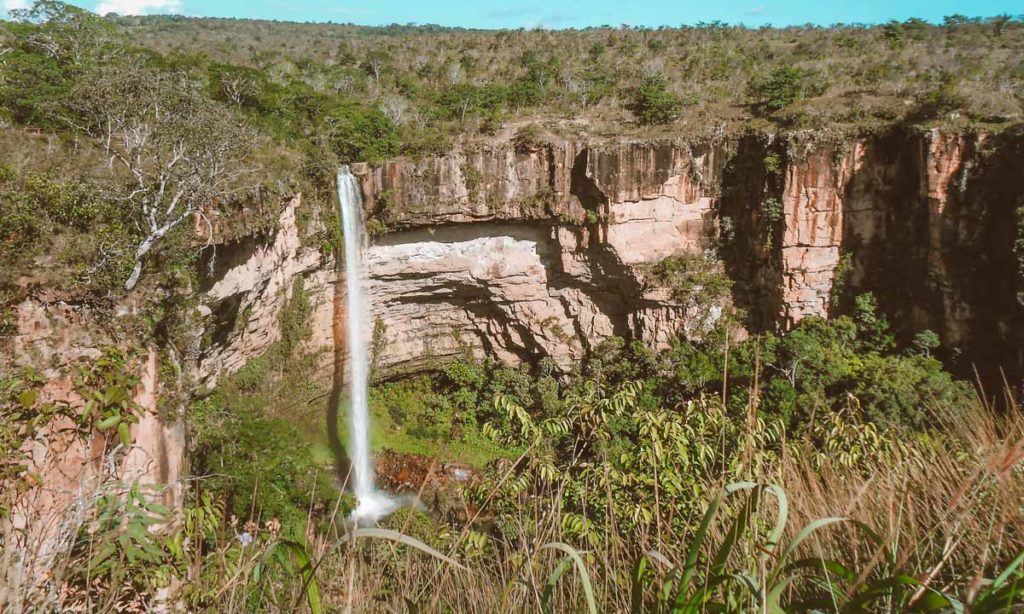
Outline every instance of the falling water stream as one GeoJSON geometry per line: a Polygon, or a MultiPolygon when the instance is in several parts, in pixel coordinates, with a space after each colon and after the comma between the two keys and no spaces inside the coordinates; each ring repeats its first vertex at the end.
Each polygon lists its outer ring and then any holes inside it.
{"type": "Polygon", "coordinates": [[[359,182],[347,166],[340,166],[337,181],[345,252],[346,316],[348,354],[349,412],[349,454],[351,458],[351,485],[358,504],[351,518],[357,522],[374,522],[392,511],[398,504],[375,486],[373,465],[371,456],[368,399],[368,372],[367,323],[369,310],[365,292],[365,274],[362,256],[368,244],[359,182]]]}

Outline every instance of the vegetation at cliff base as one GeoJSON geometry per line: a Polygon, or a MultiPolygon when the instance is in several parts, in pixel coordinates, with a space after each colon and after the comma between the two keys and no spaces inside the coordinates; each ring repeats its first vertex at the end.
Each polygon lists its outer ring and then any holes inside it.
{"type": "MultiPolygon", "coordinates": [[[[507,451],[479,467],[471,483],[447,493],[443,507],[400,510],[375,529],[352,533],[341,522],[352,506],[327,463],[311,457],[308,441],[315,433],[279,416],[302,415],[322,391],[307,378],[317,359],[300,351],[305,328],[290,329],[293,315],[282,317],[283,340],[269,352],[277,361],[252,363],[189,409],[198,481],[190,491],[183,518],[170,532],[151,529],[167,521],[157,493],[134,486],[106,494],[58,567],[63,604],[126,604],[150,607],[171,578],[188,578],[176,597],[195,611],[320,610],[358,598],[367,609],[490,611],[518,610],[722,611],[806,611],[810,604],[822,611],[957,612],[960,603],[980,612],[1022,604],[1021,435],[1024,431],[1017,408],[998,416],[931,358],[935,336],[924,331],[905,347],[893,338],[870,296],[863,296],[853,314],[828,321],[808,317],[790,333],[734,340],[723,330],[700,342],[678,341],[660,352],[613,338],[561,377],[550,361],[516,366],[466,357],[426,375],[376,384],[373,397],[393,424],[435,451],[480,444],[507,451]]],[[[300,283],[285,314],[305,309],[300,283]]],[[[15,404],[30,401],[15,387],[9,393],[15,404]]],[[[435,506],[442,494],[420,493],[435,506]]]]}
{"type": "MultiPolygon", "coordinates": [[[[323,389],[307,380],[316,358],[297,354],[305,328],[290,329],[305,304],[300,283],[281,320],[283,340],[271,350],[272,363],[257,359],[191,409],[197,470],[203,477],[187,509],[238,538],[205,545],[204,566],[225,555],[235,570],[193,580],[186,594],[193,608],[240,608],[221,595],[223,582],[261,608],[287,609],[283,604],[345,603],[353,581],[382,608],[396,600],[423,608],[449,607],[459,611],[565,608],[593,599],[597,607],[635,611],[718,606],[732,612],[765,605],[800,612],[804,603],[830,601],[837,611],[903,611],[924,586],[935,611],[967,599],[978,605],[1018,603],[1021,510],[1010,501],[1024,486],[1016,469],[1020,427],[1016,412],[1000,418],[979,405],[969,387],[951,378],[933,356],[936,338],[926,330],[904,346],[894,338],[870,295],[858,297],[854,313],[828,321],[808,317],[792,332],[733,341],[724,328],[700,342],[678,341],[661,352],[613,338],[562,377],[547,359],[531,367],[470,358],[441,366],[431,374],[376,384],[372,396],[378,420],[403,433],[395,442],[430,459],[473,448],[506,451],[483,461],[468,489],[441,508],[402,511],[382,523],[407,541],[397,548],[368,540],[360,547],[337,546],[338,523],[352,506],[331,478],[330,465],[310,457],[308,441],[319,435],[282,416],[320,420],[323,389]],[[264,579],[256,562],[284,547],[315,569],[311,575],[290,557],[273,579],[264,579]],[[976,573],[1005,577],[990,593],[970,593],[976,573]],[[1000,541],[963,542],[963,536],[996,528],[1000,541]],[[503,590],[507,583],[537,582],[536,593],[503,590]],[[468,577],[427,550],[476,569],[468,577]],[[719,580],[733,574],[750,575],[748,583],[719,580]],[[758,564],[762,552],[773,547],[780,553],[758,564]],[[548,548],[562,543],[563,560],[548,548]],[[892,505],[906,506],[903,514],[892,516],[892,505]],[[315,580],[315,597],[305,589],[315,580]]],[[[174,569],[174,551],[165,551],[152,569],[174,569]]]]}

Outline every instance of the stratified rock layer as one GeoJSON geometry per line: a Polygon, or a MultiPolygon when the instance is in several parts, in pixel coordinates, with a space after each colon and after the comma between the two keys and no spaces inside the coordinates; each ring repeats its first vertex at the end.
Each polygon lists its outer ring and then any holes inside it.
{"type": "MultiPolygon", "coordinates": [[[[382,220],[392,232],[376,240],[365,254],[375,328],[367,332],[378,370],[413,369],[466,353],[516,360],[549,357],[566,369],[599,341],[615,334],[663,345],[678,335],[699,336],[722,314],[722,305],[683,305],[673,301],[669,292],[644,285],[643,269],[671,255],[701,254],[716,242],[714,210],[716,168],[711,148],[698,155],[672,144],[616,143],[593,149],[571,141],[518,153],[509,142],[488,149],[417,161],[393,161],[373,170],[359,166],[368,214],[382,220]]],[[[204,378],[235,370],[278,338],[273,319],[287,301],[291,277],[302,272],[314,304],[314,346],[329,347],[332,337],[334,265],[316,250],[301,247],[292,201],[281,216],[279,235],[252,250],[249,257],[208,282],[205,310],[216,324],[210,337],[215,340],[202,362],[204,378]]]]}
{"type": "MultiPolygon", "coordinates": [[[[901,330],[932,328],[953,345],[970,348],[979,334],[991,340],[1021,319],[1014,295],[1019,279],[1013,261],[1013,207],[1023,188],[1007,179],[1022,164],[1012,155],[1022,140],[894,129],[880,136],[817,144],[806,135],[793,135],[786,141],[759,134],[700,143],[560,140],[523,151],[507,140],[422,160],[394,160],[374,168],[358,164],[367,212],[389,230],[366,253],[376,327],[371,332],[378,369],[412,369],[468,351],[512,359],[550,357],[563,367],[580,358],[600,340],[616,334],[662,346],[676,336],[699,337],[720,315],[725,305],[682,305],[667,289],[651,287],[646,268],[669,256],[719,255],[736,281],[733,300],[748,313],[752,329],[789,328],[807,316],[825,316],[856,292],[873,291],[901,330]],[[996,295],[1000,311],[987,307],[982,321],[978,308],[984,294],[996,295]],[[1001,172],[997,187],[980,183],[1001,172]],[[958,261],[964,253],[978,257],[972,264],[958,261]],[[979,275],[973,265],[991,267],[979,275]]],[[[295,201],[285,209],[278,234],[212,283],[205,300],[214,322],[214,342],[202,363],[205,377],[236,369],[276,338],[275,318],[290,291],[290,279],[302,273],[315,302],[316,341],[329,346],[335,276],[333,262],[303,245],[294,221],[295,201]]],[[[985,360],[1020,361],[1009,340],[983,352],[985,360]]]]}

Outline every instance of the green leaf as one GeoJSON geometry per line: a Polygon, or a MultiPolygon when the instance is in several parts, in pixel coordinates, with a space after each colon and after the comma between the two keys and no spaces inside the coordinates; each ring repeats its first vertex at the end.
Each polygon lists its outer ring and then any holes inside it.
{"type": "MultiPolygon", "coordinates": [[[[281,540],[273,543],[264,555],[264,561],[273,560],[285,571],[286,576],[295,575],[295,569],[292,565],[292,557],[299,565],[298,572],[303,580],[303,593],[312,614],[322,614],[323,610],[320,586],[315,577],[315,570],[306,547],[301,543],[291,540],[281,540]]],[[[254,566],[253,571],[254,582],[258,582],[262,574],[260,566],[254,566]]]]}
{"type": "Polygon", "coordinates": [[[541,546],[540,550],[549,549],[553,549],[561,551],[568,555],[575,564],[581,580],[588,609],[591,614],[597,614],[597,609],[589,574],[585,564],[581,556],[577,550],[570,546],[561,542],[551,542],[541,546]]]}
{"type": "Polygon", "coordinates": [[[1007,580],[1024,562],[1024,552],[1021,552],[1011,564],[995,579],[989,589],[999,589],[1007,580]]]}
{"type": "Polygon", "coordinates": [[[116,427],[121,423],[121,417],[118,415],[114,415],[103,419],[97,422],[96,427],[101,430],[105,430],[116,427]]]}
{"type": "Polygon", "coordinates": [[[29,409],[34,406],[38,396],[38,390],[30,389],[22,392],[19,396],[19,402],[25,409],[29,409]]]}
{"type": "Polygon", "coordinates": [[[815,520],[807,524],[797,535],[793,540],[789,542],[783,551],[778,560],[779,565],[769,581],[769,585],[773,584],[773,579],[786,568],[782,566],[788,558],[796,551],[797,547],[815,531],[833,524],[846,521],[848,519],[841,517],[828,517],[815,520]]]}
{"type": "Polygon", "coordinates": [[[565,555],[549,576],[541,600],[541,608],[543,612],[550,612],[550,600],[553,594],[554,588],[561,575],[573,565],[572,557],[565,555]]]}
{"type": "Polygon", "coordinates": [[[120,439],[121,443],[126,447],[131,446],[131,433],[129,425],[125,422],[121,422],[118,426],[118,432],[120,439]]]}
{"type": "Polygon", "coordinates": [[[641,555],[634,567],[632,577],[631,600],[631,612],[638,613],[643,611],[643,601],[644,593],[643,578],[645,570],[650,567],[649,562],[654,561],[671,570],[673,564],[663,555],[656,551],[651,550],[641,555]]]}
{"type": "Polygon", "coordinates": [[[399,532],[387,529],[375,528],[359,528],[350,533],[347,538],[342,539],[346,541],[355,541],[356,539],[366,537],[390,540],[410,546],[428,554],[433,557],[445,562],[464,571],[469,571],[466,567],[446,556],[417,539],[399,532]]]}
{"type": "Polygon", "coordinates": [[[844,608],[844,612],[861,612],[865,606],[871,604],[879,599],[892,596],[894,602],[902,606],[903,601],[902,597],[905,589],[919,587],[920,581],[910,576],[900,574],[895,576],[881,579],[870,584],[862,591],[844,608]]]}

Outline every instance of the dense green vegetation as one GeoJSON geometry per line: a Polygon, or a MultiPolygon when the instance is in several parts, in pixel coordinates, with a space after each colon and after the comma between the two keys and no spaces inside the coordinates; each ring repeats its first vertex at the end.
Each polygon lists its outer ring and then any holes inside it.
{"type": "MultiPolygon", "coordinates": [[[[678,341],[661,352],[613,338],[595,349],[592,358],[561,377],[550,361],[518,366],[469,359],[439,366],[435,373],[377,384],[371,396],[375,447],[482,466],[496,458],[516,458],[543,432],[546,448],[530,452],[553,468],[595,455],[624,478],[608,494],[635,508],[619,510],[620,518],[651,519],[650,465],[655,462],[633,447],[655,436],[669,449],[657,460],[663,485],[681,496],[685,492],[703,493],[718,479],[741,479],[755,469],[741,455],[747,420],[756,420],[756,449],[765,456],[780,453],[787,440],[813,442],[813,450],[837,452],[844,465],[866,467],[903,437],[911,439],[932,431],[941,419],[966,410],[974,396],[969,386],[954,380],[931,354],[938,340],[927,330],[906,347],[899,348],[869,294],[858,297],[856,313],[828,320],[809,318],[788,334],[761,334],[740,342],[730,341],[722,328],[700,342],[678,341]],[[580,431],[608,429],[605,439],[584,451],[572,443],[580,431]],[[629,412],[614,404],[628,398],[629,412]],[[727,440],[740,447],[720,447],[727,440]]],[[[327,398],[326,376],[309,378],[323,358],[298,351],[307,335],[308,304],[300,282],[281,318],[282,339],[189,409],[196,473],[208,476],[203,487],[226,498],[234,515],[282,518],[286,532],[302,532],[311,496],[322,511],[337,492],[327,483],[314,486],[314,477],[329,479],[329,470],[303,441],[327,447],[322,422],[327,398]]],[[[593,495],[587,504],[571,513],[595,519],[589,507],[605,508],[604,496],[593,495]]],[[[586,474],[565,478],[573,490],[597,488],[586,474]]]]}
{"type": "Polygon", "coordinates": [[[402,435],[377,441],[378,448],[396,442],[419,454],[458,459],[475,447],[482,471],[458,505],[439,515],[405,509],[384,521],[384,529],[351,543],[339,521],[351,508],[326,457],[318,460],[308,444],[320,438],[324,385],[309,377],[322,357],[301,353],[308,304],[299,282],[281,320],[282,340],[190,408],[194,470],[201,480],[191,492],[183,524],[163,535],[148,530],[167,516],[138,486],[100,501],[93,512],[100,531],[82,531],[63,564],[67,600],[147,602],[174,577],[189,577],[181,596],[195,610],[293,609],[300,604],[314,612],[362,592],[380,605],[479,611],[588,607],[642,611],[748,610],[803,611],[807,603],[831,603],[825,611],[903,611],[925,591],[924,611],[957,611],[951,604],[969,600],[977,612],[1019,603],[1021,534],[1018,415],[996,418],[930,356],[937,341],[927,330],[904,348],[895,341],[869,294],[857,298],[855,313],[828,321],[809,318],[788,334],[728,341],[724,330],[699,343],[681,341],[660,352],[612,338],[564,377],[548,362],[517,366],[465,358],[431,373],[377,384],[372,394],[376,415],[402,435]],[[1003,578],[975,592],[975,577],[996,577],[1003,578]],[[536,591],[507,591],[505,586],[533,584],[536,591]],[[966,539],[991,530],[999,539],[966,539]]]}
{"type": "Polygon", "coordinates": [[[0,166],[0,205],[3,211],[0,221],[0,264],[6,271],[0,275],[0,284],[10,283],[19,265],[48,253],[48,248],[55,243],[61,244],[61,249],[55,254],[58,260],[56,264],[67,268],[82,286],[99,295],[116,290],[126,279],[131,269],[131,249],[139,234],[124,214],[120,203],[99,194],[97,184],[87,177],[57,179],[54,174],[31,172],[19,173],[6,166],[0,166]]]}

